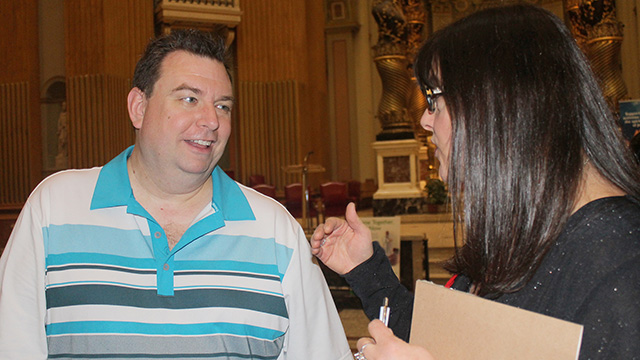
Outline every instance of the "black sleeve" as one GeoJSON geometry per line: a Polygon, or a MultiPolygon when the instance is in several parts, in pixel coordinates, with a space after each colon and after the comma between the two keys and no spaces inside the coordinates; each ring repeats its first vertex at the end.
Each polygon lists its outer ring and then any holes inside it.
{"type": "Polygon", "coordinates": [[[384,251],[378,243],[373,243],[374,251],[373,256],[343,276],[362,302],[364,311],[369,319],[376,319],[379,315],[379,309],[385,297],[389,299],[390,314],[389,327],[393,330],[394,334],[405,341],[409,341],[414,296],[398,280],[384,251]]]}

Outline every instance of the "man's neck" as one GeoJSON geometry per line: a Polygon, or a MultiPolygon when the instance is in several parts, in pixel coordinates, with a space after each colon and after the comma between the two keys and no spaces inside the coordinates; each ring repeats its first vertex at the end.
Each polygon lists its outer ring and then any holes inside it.
{"type": "Polygon", "coordinates": [[[161,218],[174,219],[180,218],[184,220],[185,216],[191,220],[203,209],[205,205],[211,202],[212,190],[211,176],[204,178],[193,176],[178,177],[165,174],[153,174],[133,155],[127,160],[127,167],[131,186],[135,199],[162,224],[161,218]]]}
{"type": "Polygon", "coordinates": [[[150,196],[161,199],[179,202],[184,202],[200,195],[206,187],[211,188],[211,174],[191,174],[177,171],[171,174],[164,172],[159,173],[155,169],[160,168],[145,163],[141,158],[142,155],[134,149],[127,161],[127,168],[132,188],[137,189],[139,193],[145,192],[150,196]]]}

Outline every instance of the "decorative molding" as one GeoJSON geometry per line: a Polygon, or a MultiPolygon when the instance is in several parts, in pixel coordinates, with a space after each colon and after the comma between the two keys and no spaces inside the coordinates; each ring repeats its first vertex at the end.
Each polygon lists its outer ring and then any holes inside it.
{"type": "Polygon", "coordinates": [[[325,0],[325,31],[329,33],[356,32],[360,29],[360,25],[357,20],[357,3],[353,0],[325,0]]]}
{"type": "Polygon", "coordinates": [[[242,14],[240,7],[240,0],[155,0],[155,5],[156,21],[162,23],[165,28],[191,26],[200,27],[200,25],[222,24],[230,28],[234,28],[240,23],[242,14]]]}

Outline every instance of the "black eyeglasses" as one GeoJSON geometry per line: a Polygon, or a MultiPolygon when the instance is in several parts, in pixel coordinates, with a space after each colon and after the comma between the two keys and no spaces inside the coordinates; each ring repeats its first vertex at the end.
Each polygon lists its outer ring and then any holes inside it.
{"type": "Polygon", "coordinates": [[[443,91],[438,88],[423,88],[423,93],[426,99],[427,103],[427,111],[431,114],[432,114],[436,111],[437,107],[436,102],[437,97],[443,95],[443,91]]]}

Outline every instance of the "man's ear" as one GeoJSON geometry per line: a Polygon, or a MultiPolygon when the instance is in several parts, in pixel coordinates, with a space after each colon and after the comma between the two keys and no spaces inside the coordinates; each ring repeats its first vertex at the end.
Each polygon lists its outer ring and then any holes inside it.
{"type": "Polygon", "coordinates": [[[134,86],[130,91],[127,98],[128,102],[128,110],[131,122],[134,128],[139,130],[141,128],[148,101],[144,93],[138,88],[134,86]]]}

